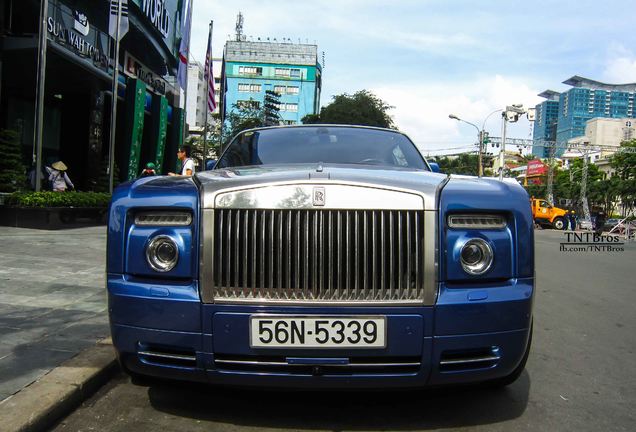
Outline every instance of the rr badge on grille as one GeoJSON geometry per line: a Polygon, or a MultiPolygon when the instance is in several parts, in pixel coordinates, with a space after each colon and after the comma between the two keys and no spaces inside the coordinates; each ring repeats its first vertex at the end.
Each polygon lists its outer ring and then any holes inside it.
{"type": "Polygon", "coordinates": [[[314,187],[313,190],[313,205],[316,206],[324,206],[325,204],[325,188],[323,187],[314,187]]]}

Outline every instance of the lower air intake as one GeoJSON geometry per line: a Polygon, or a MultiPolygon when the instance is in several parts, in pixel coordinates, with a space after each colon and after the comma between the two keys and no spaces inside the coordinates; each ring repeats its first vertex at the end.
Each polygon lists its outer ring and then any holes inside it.
{"type": "Polygon", "coordinates": [[[487,369],[496,366],[501,357],[499,347],[486,347],[476,349],[444,351],[442,354],[439,365],[440,372],[454,372],[481,369],[487,369]]]}
{"type": "Polygon", "coordinates": [[[140,359],[145,363],[163,366],[190,368],[195,368],[197,363],[195,351],[185,348],[139,344],[137,353],[140,359]]]}

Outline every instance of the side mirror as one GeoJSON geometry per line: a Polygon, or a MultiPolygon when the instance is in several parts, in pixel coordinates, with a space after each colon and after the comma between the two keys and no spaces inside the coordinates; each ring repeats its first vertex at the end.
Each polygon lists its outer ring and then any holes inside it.
{"type": "Polygon", "coordinates": [[[440,170],[439,164],[436,162],[430,162],[430,161],[428,162],[431,168],[432,172],[438,173],[442,172],[440,170]]]}

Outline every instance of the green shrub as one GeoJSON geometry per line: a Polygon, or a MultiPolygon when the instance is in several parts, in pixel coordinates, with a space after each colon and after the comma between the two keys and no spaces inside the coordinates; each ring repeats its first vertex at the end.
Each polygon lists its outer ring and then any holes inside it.
{"type": "Polygon", "coordinates": [[[14,193],[7,198],[5,204],[22,207],[79,207],[83,208],[90,207],[107,207],[111,199],[111,195],[107,193],[91,192],[60,192],[45,191],[41,192],[18,192],[14,193]]]}
{"type": "Polygon", "coordinates": [[[18,133],[12,130],[0,130],[0,192],[12,192],[24,189],[26,184],[26,170],[21,160],[21,151],[18,133]]]}

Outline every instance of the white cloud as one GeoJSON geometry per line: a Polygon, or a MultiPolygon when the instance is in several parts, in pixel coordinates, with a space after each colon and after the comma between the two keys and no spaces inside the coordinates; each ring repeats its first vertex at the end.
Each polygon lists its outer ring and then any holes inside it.
{"type": "Polygon", "coordinates": [[[608,60],[602,77],[609,83],[614,83],[619,84],[636,82],[636,55],[630,50],[621,45],[616,44],[610,47],[608,51],[608,60]]]}
{"type": "MultiPolygon", "coordinates": [[[[450,119],[449,114],[454,114],[481,127],[486,117],[493,111],[511,104],[520,103],[527,107],[534,107],[541,99],[535,95],[539,92],[523,83],[528,81],[520,78],[507,78],[497,75],[492,77],[460,82],[440,82],[388,84],[371,88],[372,91],[389,104],[395,107],[391,112],[398,127],[410,136],[424,152],[428,151],[470,146],[475,142],[477,132],[472,126],[450,119]]],[[[525,119],[510,128],[510,136],[528,139],[529,123],[525,119]]],[[[501,124],[499,115],[495,114],[489,117],[486,129],[493,136],[499,136],[501,124]]]]}

